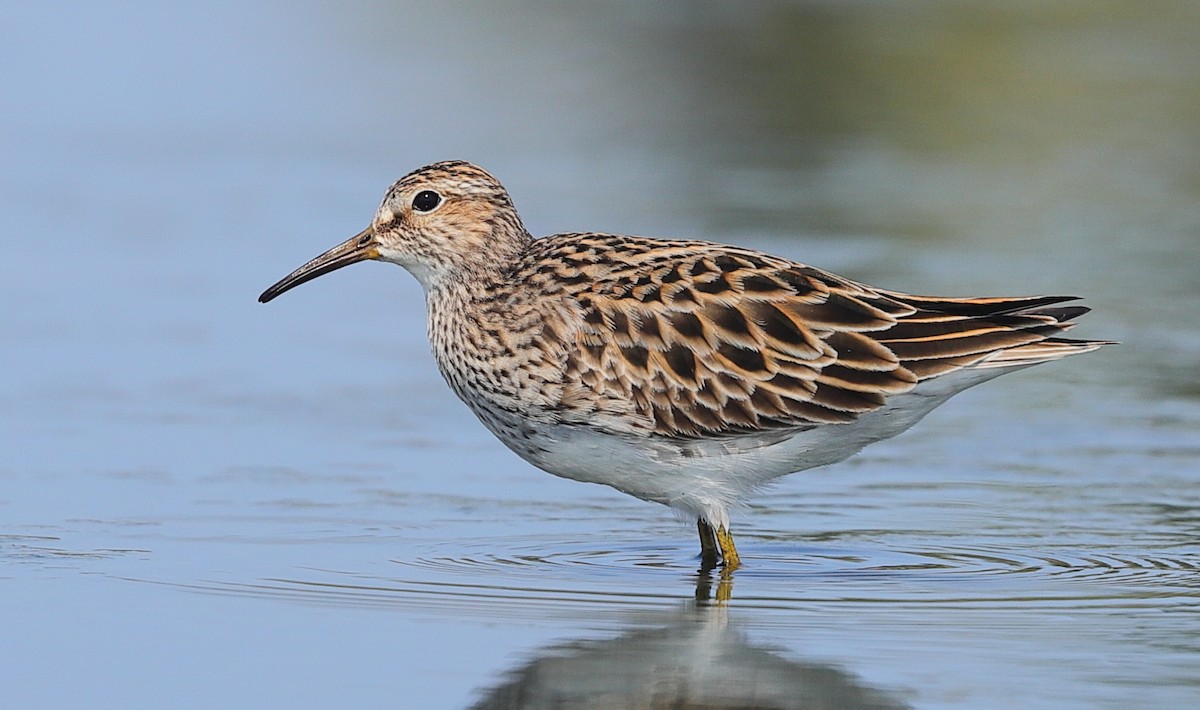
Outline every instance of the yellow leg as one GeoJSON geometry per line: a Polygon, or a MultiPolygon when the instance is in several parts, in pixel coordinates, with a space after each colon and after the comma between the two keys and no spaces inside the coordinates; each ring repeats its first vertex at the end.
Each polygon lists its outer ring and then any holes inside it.
{"type": "Polygon", "coordinates": [[[717,529],[715,537],[720,550],[723,561],[723,566],[725,571],[732,571],[740,566],[740,557],[736,549],[731,533],[723,525],[717,529]]]}
{"type": "Polygon", "coordinates": [[[740,566],[740,557],[736,549],[731,533],[723,526],[715,529],[704,519],[698,517],[697,524],[701,545],[701,563],[703,569],[709,570],[715,567],[720,560],[725,571],[730,571],[740,566]]]}

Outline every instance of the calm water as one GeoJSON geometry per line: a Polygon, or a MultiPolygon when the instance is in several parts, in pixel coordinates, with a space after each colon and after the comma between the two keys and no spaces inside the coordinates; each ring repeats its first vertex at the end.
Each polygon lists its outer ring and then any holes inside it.
{"type": "Polygon", "coordinates": [[[5,7],[0,24],[0,225],[0,705],[7,707],[937,707],[1174,708],[1200,704],[1200,144],[1200,11],[1194,3],[1109,4],[1057,3],[762,4],[749,11],[671,2],[590,9],[519,3],[339,7],[315,3],[5,7]],[[540,473],[502,449],[444,387],[426,350],[421,291],[401,269],[371,264],[326,277],[264,307],[254,297],[291,268],[364,227],[389,181],[421,164],[451,157],[478,161],[505,181],[534,233],[594,229],[737,241],[903,291],[956,294],[1081,293],[1095,309],[1076,332],[1125,344],[1004,378],[956,398],[911,432],[837,466],[790,477],[735,518],[745,565],[716,604],[719,581],[698,575],[694,531],[658,507],[540,473]]]}

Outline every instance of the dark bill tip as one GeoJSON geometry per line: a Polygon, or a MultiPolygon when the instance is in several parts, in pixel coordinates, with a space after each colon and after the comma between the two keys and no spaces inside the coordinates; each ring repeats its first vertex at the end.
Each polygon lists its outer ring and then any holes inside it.
{"type": "Polygon", "coordinates": [[[375,245],[373,231],[369,229],[321,254],[303,265],[264,291],[258,298],[258,302],[267,303],[283,293],[310,280],[357,262],[379,258],[379,253],[375,245]]]}

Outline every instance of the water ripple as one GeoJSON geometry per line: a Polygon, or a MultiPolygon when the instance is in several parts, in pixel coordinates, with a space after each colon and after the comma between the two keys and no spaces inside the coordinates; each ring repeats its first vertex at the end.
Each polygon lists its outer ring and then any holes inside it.
{"type": "Polygon", "coordinates": [[[1145,556],[1119,551],[1020,551],[988,547],[904,549],[861,546],[833,549],[825,545],[748,545],[747,565],[728,578],[697,571],[697,560],[680,547],[610,539],[600,550],[586,542],[513,537],[488,539],[491,548],[505,552],[463,551],[460,540],[442,555],[436,544],[409,558],[398,558],[372,571],[308,567],[294,573],[254,581],[216,580],[171,584],[191,591],[257,597],[317,605],[418,608],[432,614],[471,614],[494,618],[564,618],[586,607],[593,613],[607,607],[663,606],[690,597],[702,600],[720,598],[738,606],[802,609],[833,603],[962,606],[1062,605],[1073,606],[1142,606],[1150,601],[1177,598],[1194,604],[1200,596],[1200,560],[1181,557],[1145,556]]]}

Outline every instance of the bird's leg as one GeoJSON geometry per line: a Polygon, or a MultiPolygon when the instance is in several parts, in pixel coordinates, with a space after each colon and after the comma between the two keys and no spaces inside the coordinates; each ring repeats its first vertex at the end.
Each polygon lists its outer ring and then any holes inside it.
{"type": "Polygon", "coordinates": [[[720,560],[725,571],[732,571],[740,566],[740,557],[737,551],[731,534],[726,527],[722,526],[715,529],[706,521],[702,518],[697,518],[697,524],[701,545],[701,564],[703,570],[710,570],[716,567],[720,560]]]}
{"type": "Polygon", "coordinates": [[[740,557],[737,551],[731,534],[726,527],[722,526],[717,529],[715,535],[717,544],[720,548],[723,564],[724,571],[728,572],[740,567],[740,557]]]}
{"type": "Polygon", "coordinates": [[[720,555],[718,547],[717,534],[712,526],[707,523],[703,518],[697,518],[697,524],[701,546],[701,567],[702,571],[708,571],[714,569],[717,565],[720,559],[720,555]]]}

